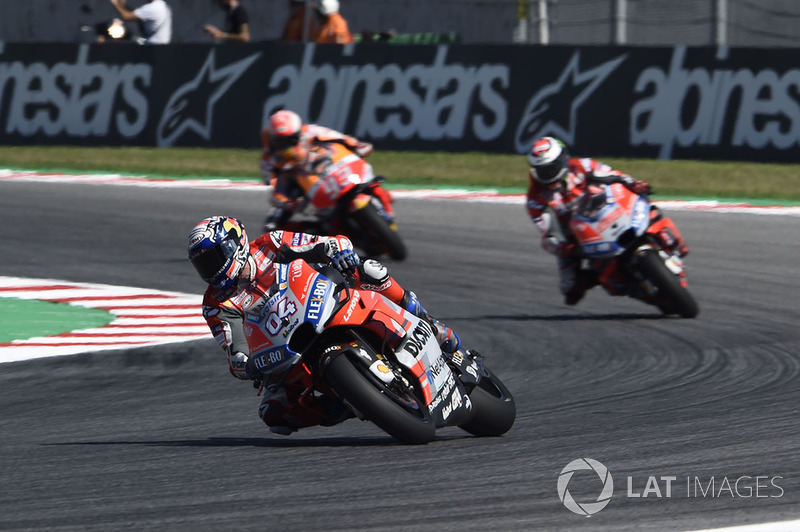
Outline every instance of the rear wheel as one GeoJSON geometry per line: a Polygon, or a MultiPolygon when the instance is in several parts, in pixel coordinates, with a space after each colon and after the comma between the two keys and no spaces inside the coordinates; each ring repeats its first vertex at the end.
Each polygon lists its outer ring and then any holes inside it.
{"type": "Polygon", "coordinates": [[[652,284],[657,288],[658,292],[656,296],[659,308],[666,314],[677,314],[684,318],[695,318],[699,312],[698,304],[688,290],[682,286],[677,277],[667,267],[659,254],[654,251],[648,251],[641,257],[640,264],[641,271],[652,284]]]}
{"type": "Polygon", "coordinates": [[[377,378],[362,364],[352,362],[345,353],[334,358],[325,371],[325,379],[336,392],[366,418],[400,441],[409,444],[424,444],[433,440],[435,435],[435,426],[429,411],[422,400],[411,389],[397,384],[397,378],[392,385],[388,385],[377,378]]]}
{"type": "Polygon", "coordinates": [[[389,224],[377,211],[373,204],[369,203],[364,207],[354,212],[353,216],[362,228],[374,242],[370,242],[371,247],[380,247],[393,259],[398,261],[405,260],[407,256],[407,249],[398,232],[395,224],[389,224]]]}
{"type": "Polygon", "coordinates": [[[484,368],[487,373],[469,395],[473,406],[474,414],[470,421],[459,427],[475,436],[499,436],[507,432],[513,426],[516,416],[516,409],[514,399],[506,387],[488,368],[484,368]]]}

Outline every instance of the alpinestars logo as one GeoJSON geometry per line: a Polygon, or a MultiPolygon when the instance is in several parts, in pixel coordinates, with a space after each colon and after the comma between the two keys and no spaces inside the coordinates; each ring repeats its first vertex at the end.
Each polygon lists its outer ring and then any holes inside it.
{"type": "Polygon", "coordinates": [[[257,53],[221,68],[217,68],[215,58],[215,50],[212,49],[194,79],[180,86],[172,95],[166,105],[157,130],[157,142],[160,147],[170,147],[187,131],[193,131],[207,141],[210,140],[212,130],[214,107],[217,102],[228,90],[262,54],[257,53]]]}
{"type": "Polygon", "coordinates": [[[554,82],[543,87],[531,98],[527,105],[515,136],[516,148],[519,153],[525,152],[537,137],[552,135],[569,144],[574,144],[577,125],[577,111],[611,73],[615,71],[626,58],[627,53],[593,68],[581,71],[579,67],[580,59],[580,52],[575,52],[564,70],[554,82]]]}

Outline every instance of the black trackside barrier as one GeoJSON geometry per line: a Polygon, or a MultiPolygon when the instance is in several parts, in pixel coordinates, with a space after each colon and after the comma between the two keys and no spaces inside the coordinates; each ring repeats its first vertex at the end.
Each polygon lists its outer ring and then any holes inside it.
{"type": "Polygon", "coordinates": [[[396,45],[378,42],[345,46],[268,43],[233,45],[38,44],[0,43],[0,144],[43,144],[242,147],[259,147],[261,127],[271,112],[284,107],[297,111],[305,120],[323,124],[372,142],[380,149],[523,153],[537,136],[556,135],[573,147],[573,152],[605,156],[730,159],[764,161],[798,161],[800,134],[800,69],[793,49],[754,49],[532,46],[502,45],[396,45]]]}

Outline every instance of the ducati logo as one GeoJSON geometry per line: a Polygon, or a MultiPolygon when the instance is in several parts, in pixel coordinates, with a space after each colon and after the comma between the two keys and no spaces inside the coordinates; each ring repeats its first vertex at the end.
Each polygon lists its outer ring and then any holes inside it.
{"type": "Polygon", "coordinates": [[[218,69],[215,60],[215,50],[211,49],[205,62],[195,77],[178,88],[169,99],[159,123],[157,131],[157,142],[160,147],[170,147],[188,131],[192,131],[207,141],[210,141],[215,104],[262,54],[257,53],[218,69]]]}
{"type": "Polygon", "coordinates": [[[574,53],[571,59],[557,80],[543,87],[529,100],[515,136],[516,148],[519,153],[524,153],[533,143],[535,139],[544,136],[555,136],[569,145],[574,144],[577,125],[577,111],[614,70],[615,71],[626,58],[627,53],[593,68],[581,71],[579,67],[580,51],[574,53]]]}

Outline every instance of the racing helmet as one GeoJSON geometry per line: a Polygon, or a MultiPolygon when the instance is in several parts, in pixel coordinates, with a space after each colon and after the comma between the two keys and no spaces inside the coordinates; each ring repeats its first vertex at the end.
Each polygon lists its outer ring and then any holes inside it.
{"type": "Polygon", "coordinates": [[[269,144],[271,152],[277,155],[281,168],[289,168],[304,160],[308,151],[301,141],[302,121],[297,113],[285,109],[278,111],[271,115],[268,129],[269,135],[269,144]]]}
{"type": "Polygon", "coordinates": [[[319,0],[318,5],[318,9],[321,15],[326,16],[330,16],[331,14],[339,12],[340,7],[338,0],[319,0]]]}
{"type": "Polygon", "coordinates": [[[235,218],[222,216],[212,216],[201,221],[191,231],[188,241],[188,258],[202,279],[211,286],[222,289],[228,289],[236,284],[249,256],[249,244],[245,230],[241,221],[235,218]]]}
{"type": "Polygon", "coordinates": [[[535,141],[527,154],[527,160],[530,167],[530,175],[532,179],[544,185],[552,185],[563,179],[568,174],[568,154],[565,144],[561,141],[553,137],[544,137],[535,141]]]}

